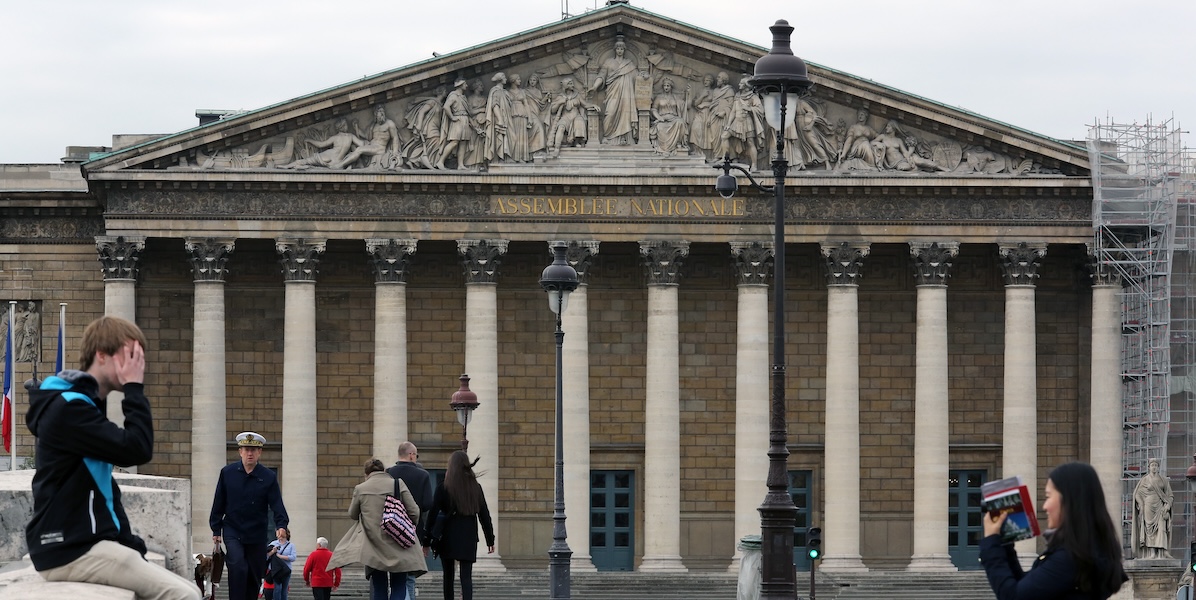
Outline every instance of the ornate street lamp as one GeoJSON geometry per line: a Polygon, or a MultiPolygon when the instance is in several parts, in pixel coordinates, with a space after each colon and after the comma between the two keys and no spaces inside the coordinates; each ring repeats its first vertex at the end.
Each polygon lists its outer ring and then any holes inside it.
{"type": "Polygon", "coordinates": [[[716,167],[723,170],[716,183],[716,190],[725,198],[730,198],[738,188],[736,177],[729,173],[733,169],[745,175],[756,189],[774,193],[774,332],[771,383],[768,490],[761,507],[762,561],[761,600],[792,600],[796,595],[793,529],[797,510],[788,492],[787,435],[785,396],[785,234],[785,179],[789,165],[784,155],[784,131],[793,121],[798,99],[809,92],[812,85],[805,63],[791,51],[790,38],[794,29],[784,20],[778,20],[771,28],[773,43],[769,53],[756,62],[754,76],[748,82],[762,98],[766,119],[776,133],[776,153],[771,162],[775,184],[771,187],[760,185],[745,167],[732,163],[729,156],[716,167]]]}
{"type": "Polygon", "coordinates": [[[550,599],[571,599],[571,575],[570,571],[571,551],[566,541],[565,512],[563,489],[563,391],[562,353],[564,334],[562,327],[562,315],[566,308],[569,294],[579,286],[577,271],[566,261],[567,246],[563,241],[552,244],[553,261],[542,273],[540,284],[548,294],[549,309],[556,315],[556,375],[555,420],[555,467],[553,533],[553,542],[549,549],[550,599]]]}
{"type": "Polygon", "coordinates": [[[475,393],[469,389],[470,376],[463,374],[459,377],[461,387],[451,396],[450,407],[456,413],[458,422],[462,425],[462,432],[461,451],[468,451],[467,427],[472,418],[472,414],[480,404],[475,393]]]}

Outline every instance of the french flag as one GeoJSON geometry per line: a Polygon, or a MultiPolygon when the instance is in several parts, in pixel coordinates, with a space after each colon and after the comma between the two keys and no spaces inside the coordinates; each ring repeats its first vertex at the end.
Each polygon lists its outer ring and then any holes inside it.
{"type": "Polygon", "coordinates": [[[5,452],[11,452],[11,438],[13,422],[12,416],[13,378],[13,358],[14,352],[12,331],[13,319],[10,310],[5,347],[5,367],[4,378],[3,401],[0,405],[0,429],[2,433],[4,448],[5,452]]]}

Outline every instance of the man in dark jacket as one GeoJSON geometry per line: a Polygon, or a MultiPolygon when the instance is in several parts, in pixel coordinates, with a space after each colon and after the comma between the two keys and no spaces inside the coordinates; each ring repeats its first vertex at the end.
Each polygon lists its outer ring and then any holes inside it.
{"type": "MultiPolygon", "coordinates": [[[[394,478],[403,480],[413,497],[420,510],[420,516],[417,524],[417,533],[420,540],[426,539],[427,512],[433,504],[435,487],[432,476],[418,462],[418,449],[411,441],[403,441],[398,448],[398,462],[386,471],[394,478]]],[[[406,580],[407,594],[406,598],[411,599],[415,598],[415,576],[408,575],[406,580]]],[[[424,550],[426,557],[428,550],[426,546],[424,550]]]]}
{"type": "Polygon", "coordinates": [[[226,565],[228,569],[227,587],[230,600],[255,600],[266,570],[267,556],[267,509],[274,511],[275,534],[279,537],[285,536],[289,520],[283,501],[276,474],[258,463],[266,441],[264,437],[254,432],[243,432],[236,437],[241,460],[228,465],[220,471],[210,516],[210,525],[215,543],[224,543],[226,565]]]}
{"type": "Polygon", "coordinates": [[[197,586],[180,576],[144,561],[146,547],[142,539],[133,533],[121,501],[120,489],[113,477],[113,466],[129,467],[144,464],[152,460],[153,432],[150,405],[144,392],[145,336],[133,322],[107,315],[87,325],[81,341],[81,371],[67,370],[48,378],[30,392],[30,406],[25,423],[37,439],[35,451],[36,473],[33,480],[34,515],[25,531],[33,566],[46,580],[95,583],[134,591],[138,599],[199,599],[197,586]],[[107,419],[106,398],[111,391],[123,391],[124,428],[107,419]]]}

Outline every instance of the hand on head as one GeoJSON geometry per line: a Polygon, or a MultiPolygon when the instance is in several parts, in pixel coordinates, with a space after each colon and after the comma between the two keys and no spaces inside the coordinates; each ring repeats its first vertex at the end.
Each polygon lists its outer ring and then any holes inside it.
{"type": "Polygon", "coordinates": [[[128,383],[142,383],[144,379],[145,360],[144,351],[139,342],[129,339],[112,357],[118,382],[122,386],[128,383]]]}

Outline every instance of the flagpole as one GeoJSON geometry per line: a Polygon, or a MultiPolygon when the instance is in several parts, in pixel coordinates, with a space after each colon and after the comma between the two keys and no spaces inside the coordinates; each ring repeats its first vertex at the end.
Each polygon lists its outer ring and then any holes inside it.
{"type": "Polygon", "coordinates": [[[6,345],[6,387],[11,389],[5,389],[4,393],[8,396],[7,408],[10,428],[10,471],[16,471],[16,441],[15,437],[16,425],[15,411],[16,387],[13,383],[16,373],[10,371],[15,371],[16,363],[14,356],[15,351],[13,329],[15,321],[16,300],[10,300],[10,307],[8,315],[8,331],[6,345]]]}
{"type": "Polygon", "coordinates": [[[58,347],[56,355],[56,359],[55,376],[65,368],[65,356],[66,352],[65,343],[65,324],[67,303],[61,301],[60,306],[60,313],[58,337],[58,347]]]}

